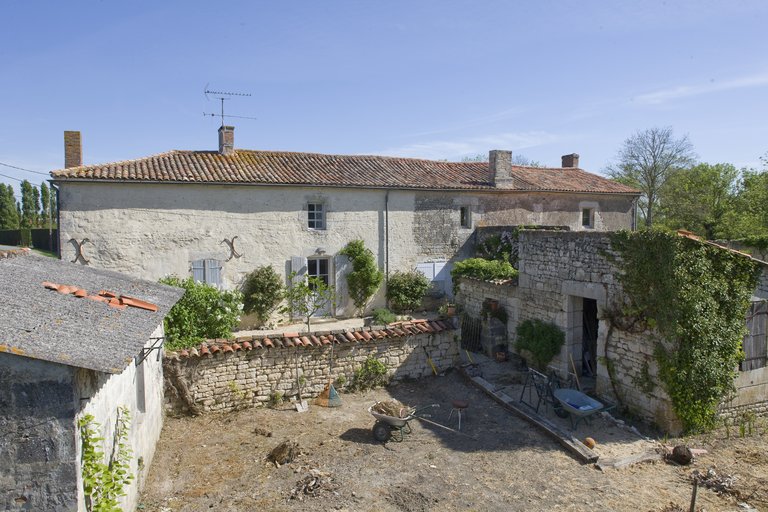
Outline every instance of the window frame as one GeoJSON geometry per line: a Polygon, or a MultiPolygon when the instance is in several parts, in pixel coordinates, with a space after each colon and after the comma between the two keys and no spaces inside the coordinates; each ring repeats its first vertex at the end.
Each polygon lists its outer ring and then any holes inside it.
{"type": "Polygon", "coordinates": [[[591,207],[581,207],[581,225],[582,229],[595,229],[595,208],[591,207]],[[585,223],[585,213],[587,217],[588,223],[585,223]]]}
{"type": "Polygon", "coordinates": [[[309,201],[306,203],[307,219],[307,229],[317,231],[323,231],[327,229],[327,212],[326,203],[321,201],[309,201]]]}
{"type": "Polygon", "coordinates": [[[460,206],[459,211],[459,224],[462,229],[471,229],[473,220],[472,217],[472,212],[470,206],[460,206]]]}

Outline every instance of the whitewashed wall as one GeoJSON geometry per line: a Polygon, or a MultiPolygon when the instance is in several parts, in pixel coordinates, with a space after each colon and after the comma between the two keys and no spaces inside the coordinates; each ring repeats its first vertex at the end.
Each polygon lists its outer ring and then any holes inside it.
{"type": "MultiPolygon", "coordinates": [[[[60,236],[63,260],[73,261],[76,254],[74,240],[90,239],[83,247],[84,256],[94,267],[111,269],[153,280],[169,274],[188,276],[192,260],[211,258],[224,261],[231,255],[223,240],[238,236],[234,248],[244,256],[223,263],[223,283],[226,288],[238,287],[248,272],[261,265],[271,265],[282,275],[289,274],[291,256],[313,257],[322,254],[332,258],[333,280],[341,293],[335,316],[351,316],[354,312],[346,296],[344,278],[346,258],[335,256],[352,239],[362,239],[375,254],[380,267],[384,269],[388,258],[390,271],[412,269],[421,262],[470,256],[473,226],[528,224],[566,225],[576,230],[581,229],[581,206],[596,205],[596,230],[630,228],[632,197],[570,194],[535,194],[520,192],[451,192],[391,190],[339,188],[268,186],[233,186],[188,184],[60,183],[60,236]],[[316,200],[327,205],[327,230],[308,230],[305,205],[316,200]],[[460,209],[464,205],[472,210],[472,228],[460,227],[460,209]],[[387,196],[389,200],[389,227],[385,221],[387,196]],[[389,249],[385,243],[387,230],[389,235],[389,249]]],[[[384,304],[382,291],[372,305],[384,304]]]]}
{"type": "MultiPolygon", "coordinates": [[[[119,407],[125,406],[130,410],[131,418],[128,442],[133,454],[130,463],[131,471],[135,478],[131,485],[125,489],[126,495],[121,501],[124,510],[134,510],[154,455],[156,444],[159,439],[163,423],[163,383],[162,360],[157,360],[158,351],[154,350],[143,362],[138,370],[134,360],[121,374],[105,374],[81,369],[76,372],[76,385],[82,406],[76,420],[87,414],[93,415],[95,422],[101,424],[100,433],[104,438],[103,447],[105,455],[111,453],[116,421],[119,407]],[[144,411],[139,410],[137,389],[143,373],[144,411]]],[[[79,510],[85,510],[81,475],[78,473],[78,496],[79,510]]],[[[162,324],[152,333],[152,339],[164,336],[162,324]]],[[[78,431],[77,439],[78,461],[81,460],[81,439],[78,431]]],[[[144,348],[149,348],[154,342],[150,340],[144,348]]]]}

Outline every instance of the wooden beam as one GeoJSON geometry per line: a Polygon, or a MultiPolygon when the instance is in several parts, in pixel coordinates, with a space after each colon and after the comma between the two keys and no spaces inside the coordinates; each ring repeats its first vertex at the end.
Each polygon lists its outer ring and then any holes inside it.
{"type": "Polygon", "coordinates": [[[530,410],[504,393],[496,393],[493,385],[481,377],[472,377],[468,375],[464,368],[458,367],[459,373],[472,384],[482,390],[503,407],[536,426],[560,444],[572,455],[582,463],[596,463],[599,457],[597,453],[590,449],[574,437],[547,419],[530,410]]]}

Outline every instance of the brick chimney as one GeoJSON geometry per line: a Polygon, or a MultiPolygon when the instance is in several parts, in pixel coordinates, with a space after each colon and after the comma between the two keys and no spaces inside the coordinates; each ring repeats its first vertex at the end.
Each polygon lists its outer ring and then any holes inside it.
{"type": "Polygon", "coordinates": [[[494,186],[502,188],[513,188],[513,183],[511,170],[512,168],[512,152],[505,150],[489,150],[489,180],[494,186]]]}
{"type": "Polygon", "coordinates": [[[223,155],[232,155],[234,152],[234,126],[226,126],[222,125],[218,130],[219,138],[219,153],[223,155]]]}
{"type": "Polygon", "coordinates": [[[82,152],[81,135],[80,131],[64,131],[64,146],[65,168],[69,168],[82,166],[82,152]]]}
{"type": "Polygon", "coordinates": [[[564,155],[561,157],[562,161],[562,168],[579,168],[579,154],[574,153],[572,154],[564,155]]]}

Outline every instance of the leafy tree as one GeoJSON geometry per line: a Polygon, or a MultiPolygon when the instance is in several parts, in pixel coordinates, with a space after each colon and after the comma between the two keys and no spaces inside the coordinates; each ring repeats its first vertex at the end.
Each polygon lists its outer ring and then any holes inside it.
{"type": "Polygon", "coordinates": [[[607,170],[610,177],[616,181],[641,190],[642,196],[638,205],[645,219],[646,228],[653,226],[655,210],[659,202],[659,194],[667,179],[672,173],[693,165],[694,159],[693,147],[687,137],[674,138],[671,126],[664,128],[652,128],[637,132],[625,140],[617,156],[618,162],[608,166],[607,170]]]}
{"type": "Polygon", "coordinates": [[[742,171],[740,184],[733,202],[734,206],[726,221],[729,230],[728,234],[730,238],[738,238],[752,236],[768,235],[768,171],[746,170],[742,171]]]}
{"type": "Polygon", "coordinates": [[[739,171],[732,164],[710,164],[702,163],[691,168],[678,170],[668,177],[660,192],[660,212],[665,226],[674,229],[684,229],[692,231],[711,240],[725,235],[729,231],[725,222],[734,205],[734,198],[738,184],[739,171]]]}
{"type": "Polygon", "coordinates": [[[9,185],[0,184],[0,229],[19,229],[19,219],[13,187],[9,185]]]}
{"type": "Polygon", "coordinates": [[[214,338],[226,338],[232,335],[232,330],[237,324],[241,310],[242,298],[241,293],[234,291],[224,291],[208,284],[195,282],[191,277],[182,280],[176,276],[170,276],[160,279],[161,283],[185,289],[185,293],[169,312],[165,319],[166,346],[171,350],[193,346],[207,339],[214,338]]]}
{"type": "Polygon", "coordinates": [[[41,210],[40,221],[40,227],[48,227],[49,221],[49,217],[52,212],[49,208],[51,195],[50,190],[46,183],[44,181],[40,187],[41,210]]]}
{"type": "Polygon", "coordinates": [[[350,295],[357,309],[362,312],[370,299],[376,292],[380,286],[383,280],[383,272],[377,268],[374,256],[371,250],[365,247],[363,240],[352,240],[338,253],[346,256],[352,261],[353,269],[346,277],[350,295]]]}
{"type": "Polygon", "coordinates": [[[263,266],[257,268],[246,276],[242,289],[244,296],[244,309],[245,313],[255,313],[260,326],[264,324],[268,320],[271,313],[276,309],[283,297],[284,291],[284,287],[280,277],[272,266],[263,266]]]}
{"type": "Polygon", "coordinates": [[[36,227],[37,223],[38,212],[40,208],[39,201],[39,193],[31,183],[27,180],[23,180],[21,183],[21,227],[28,228],[36,227]]]}
{"type": "Polygon", "coordinates": [[[307,333],[311,332],[311,317],[328,305],[334,305],[336,300],[335,289],[320,278],[315,276],[305,279],[300,275],[293,271],[289,277],[291,282],[291,286],[287,288],[284,295],[287,305],[280,310],[284,314],[289,314],[293,317],[300,317],[304,318],[307,326],[307,333]]]}

